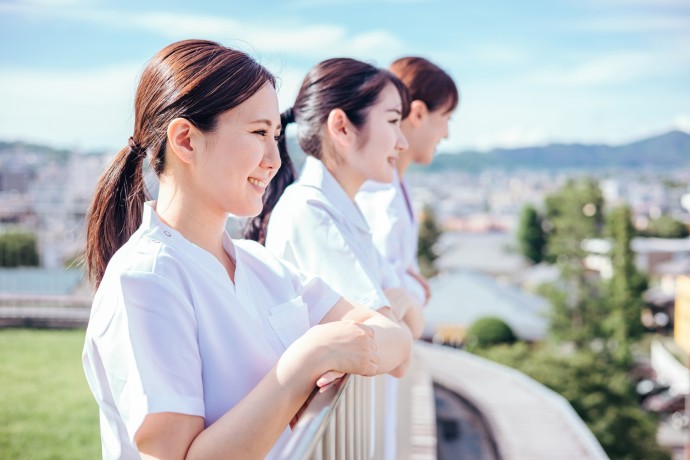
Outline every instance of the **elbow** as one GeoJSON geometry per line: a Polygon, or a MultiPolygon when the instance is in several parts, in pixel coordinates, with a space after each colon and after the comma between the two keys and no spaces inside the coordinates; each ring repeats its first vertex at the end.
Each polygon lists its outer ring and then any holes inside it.
{"type": "Polygon", "coordinates": [[[390,375],[397,378],[401,378],[405,376],[410,366],[410,365],[411,360],[409,356],[403,363],[388,373],[390,375]]]}

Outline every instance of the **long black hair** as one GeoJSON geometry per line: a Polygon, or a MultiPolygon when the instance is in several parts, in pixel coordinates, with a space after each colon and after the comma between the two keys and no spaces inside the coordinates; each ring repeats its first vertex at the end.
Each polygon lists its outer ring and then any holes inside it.
{"type": "Polygon", "coordinates": [[[244,237],[264,243],[269,216],[286,187],[295,181],[296,174],[288,152],[284,133],[287,125],[292,122],[297,123],[298,131],[297,137],[300,146],[305,153],[317,159],[322,159],[324,127],[331,111],[335,109],[341,109],[356,128],[361,128],[365,125],[370,108],[377,102],[382,91],[389,84],[393,84],[399,93],[402,101],[402,117],[408,116],[410,100],[406,87],[396,76],[387,70],[378,68],[363,62],[347,58],[335,58],[323,61],[309,71],[302,84],[293,107],[282,114],[281,119],[283,130],[279,144],[279,148],[282,165],[264,195],[264,207],[259,215],[250,220],[244,232],[244,237]]]}

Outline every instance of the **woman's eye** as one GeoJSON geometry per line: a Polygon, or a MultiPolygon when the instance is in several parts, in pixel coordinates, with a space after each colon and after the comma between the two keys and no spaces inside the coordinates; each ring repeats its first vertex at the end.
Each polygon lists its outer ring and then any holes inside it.
{"type": "Polygon", "coordinates": [[[260,135],[262,137],[266,137],[268,133],[268,131],[266,130],[258,130],[253,133],[260,135]]]}
{"type": "Polygon", "coordinates": [[[275,142],[279,142],[282,136],[278,135],[279,136],[274,136],[274,138],[275,142]]]}
{"type": "Polygon", "coordinates": [[[400,123],[400,119],[398,118],[397,118],[393,120],[388,121],[392,124],[396,125],[400,123]]]}

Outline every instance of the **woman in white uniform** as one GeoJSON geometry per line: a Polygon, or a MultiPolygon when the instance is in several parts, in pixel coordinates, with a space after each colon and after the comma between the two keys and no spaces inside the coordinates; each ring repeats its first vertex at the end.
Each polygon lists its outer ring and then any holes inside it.
{"type": "Polygon", "coordinates": [[[418,229],[408,187],[403,177],[411,163],[426,165],[432,161],[436,147],[440,140],[448,137],[448,123],[459,102],[458,89],[450,76],[436,65],[421,57],[407,57],[396,60],[389,69],[405,84],[411,97],[410,114],[402,122],[401,127],[410,147],[401,153],[397,163],[394,180],[391,184],[369,181],[357,192],[356,201],[362,211],[371,230],[375,244],[384,257],[394,268],[406,289],[420,301],[426,304],[430,295],[428,284],[420,272],[417,259],[418,229]]]}
{"type": "MultiPolygon", "coordinates": [[[[308,156],[298,182],[289,185],[294,179],[290,168],[285,168],[267,193],[263,213],[251,222],[247,236],[261,241],[264,237],[268,249],[307,272],[316,274],[345,296],[374,309],[392,309],[393,317],[409,327],[414,337],[418,337],[423,327],[422,305],[406,292],[395,272],[374,247],[368,225],[353,198],[366,180],[389,182],[393,181],[396,164],[407,143],[400,129],[400,123],[409,111],[407,91],[402,83],[388,71],[351,59],[337,58],[321,62],[307,74],[292,108],[284,113],[284,123],[297,122],[299,144],[308,156]]],[[[395,403],[387,404],[387,444],[395,440],[395,403]]],[[[281,143],[281,159],[286,165],[290,162],[285,143],[281,143]]],[[[387,394],[394,394],[397,382],[387,384],[387,394]]],[[[386,447],[387,458],[395,450],[386,447]]]]}
{"type": "Polygon", "coordinates": [[[306,275],[252,241],[232,241],[224,229],[228,214],[251,216],[261,211],[263,192],[281,165],[275,139],[281,129],[273,75],[245,54],[208,41],[188,40],[165,47],[149,62],[141,76],[135,100],[134,132],[127,147],[119,152],[100,179],[88,216],[86,257],[89,276],[97,287],[82,358],[87,380],[99,405],[103,458],[269,458],[278,454],[289,436],[288,424],[316,385],[323,386],[342,373],[369,375],[390,372],[399,376],[400,366],[408,359],[411,345],[410,332],[383,316],[344,300],[320,279],[306,275]],[[142,170],[146,157],[159,179],[158,201],[147,202],[142,170]]]}

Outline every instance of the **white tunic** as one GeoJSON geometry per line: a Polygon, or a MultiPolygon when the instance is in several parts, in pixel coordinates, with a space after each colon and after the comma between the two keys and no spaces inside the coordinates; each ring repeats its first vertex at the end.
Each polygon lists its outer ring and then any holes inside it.
{"type": "Polygon", "coordinates": [[[267,230],[266,247],[275,254],[293,263],[302,270],[316,274],[348,299],[374,309],[390,305],[382,290],[400,286],[400,281],[394,271],[374,247],[369,229],[361,212],[321,161],[308,156],[303,170],[298,181],[287,188],[271,214],[267,230]]]}
{"type": "MultiPolygon", "coordinates": [[[[284,258],[303,270],[316,274],[345,297],[373,309],[391,305],[384,293],[384,289],[400,287],[400,281],[393,269],[375,248],[369,229],[361,212],[321,161],[308,156],[298,181],[287,188],[272,212],[267,230],[266,247],[280,257],[284,258]]],[[[384,416],[384,451],[386,460],[396,458],[397,390],[397,379],[386,375],[386,412],[384,416]]],[[[372,411],[372,440],[377,422],[372,411]]],[[[372,392],[375,383],[372,379],[372,392]]],[[[371,408],[376,407],[372,400],[371,408]]]]}
{"type": "MultiPolygon", "coordinates": [[[[99,405],[103,458],[140,458],[133,444],[133,437],[147,413],[173,412],[204,417],[205,426],[209,426],[246,396],[274,365],[287,347],[310,327],[319,323],[340,297],[320,279],[308,277],[273,256],[257,243],[249,241],[232,241],[226,233],[223,243],[226,251],[236,262],[235,283],[231,281],[224,267],[216,258],[161,222],[150,203],[146,203],[141,227],[112,258],[94,300],[83,352],[83,365],[89,385],[99,405]]],[[[268,458],[283,447],[289,435],[287,426],[268,458]]]]}
{"type": "Polygon", "coordinates": [[[383,256],[391,265],[400,279],[404,288],[422,304],[426,301],[424,287],[413,277],[409,275],[408,270],[419,272],[419,268],[417,260],[418,236],[418,227],[404,181],[399,179],[396,170],[394,182],[390,184],[386,184],[369,181],[365,183],[356,196],[356,201],[364,216],[371,230],[374,243],[383,256]]]}

